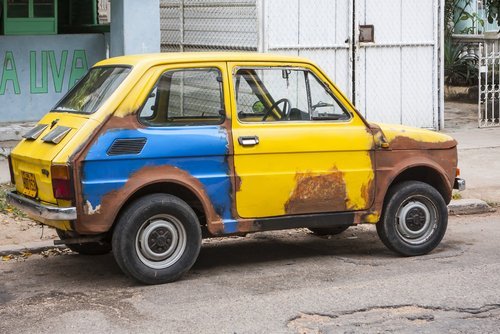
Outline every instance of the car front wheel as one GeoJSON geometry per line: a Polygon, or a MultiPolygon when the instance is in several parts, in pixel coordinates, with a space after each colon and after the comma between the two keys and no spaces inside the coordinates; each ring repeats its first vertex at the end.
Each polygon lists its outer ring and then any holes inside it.
{"type": "Polygon", "coordinates": [[[113,251],[116,261],[125,274],[145,284],[160,284],[175,281],[191,268],[198,256],[201,245],[201,230],[197,216],[187,203],[174,196],[166,194],[154,194],[145,196],[134,202],[120,216],[113,234],[113,251]]]}
{"type": "Polygon", "coordinates": [[[416,181],[406,181],[395,185],[389,189],[386,199],[384,208],[382,218],[377,224],[377,231],[380,238],[385,245],[390,249],[404,256],[414,256],[427,254],[435,248],[443,238],[447,228],[448,214],[446,203],[440,193],[433,187],[425,183],[416,181]]]}

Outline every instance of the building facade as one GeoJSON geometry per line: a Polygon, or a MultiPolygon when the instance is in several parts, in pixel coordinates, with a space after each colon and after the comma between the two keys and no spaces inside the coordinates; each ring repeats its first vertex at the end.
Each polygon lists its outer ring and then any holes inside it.
{"type": "Polygon", "coordinates": [[[98,17],[103,16],[103,3],[96,0],[81,1],[69,0],[2,0],[2,34],[0,40],[0,124],[36,121],[98,60],[115,55],[163,51],[239,50],[269,52],[303,56],[315,60],[354,102],[359,110],[369,120],[439,129],[443,127],[443,69],[442,62],[443,0],[424,0],[418,1],[396,0],[155,0],[142,1],[128,0],[112,1],[111,12],[111,25],[101,24],[98,17]]]}

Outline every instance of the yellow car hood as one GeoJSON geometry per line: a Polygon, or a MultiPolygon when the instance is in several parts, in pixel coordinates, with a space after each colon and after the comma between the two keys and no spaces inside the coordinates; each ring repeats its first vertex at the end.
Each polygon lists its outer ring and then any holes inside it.
{"type": "Polygon", "coordinates": [[[370,123],[370,126],[375,133],[381,130],[384,138],[382,140],[389,144],[389,148],[395,150],[411,150],[434,149],[447,149],[456,147],[457,143],[452,137],[444,134],[429,130],[423,129],[400,125],[376,123],[370,123]]]}

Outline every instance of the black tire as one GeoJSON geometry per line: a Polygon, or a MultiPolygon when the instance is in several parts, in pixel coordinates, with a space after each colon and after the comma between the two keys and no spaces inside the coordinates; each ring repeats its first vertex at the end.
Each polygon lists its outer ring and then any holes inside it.
{"type": "Polygon", "coordinates": [[[335,235],[340,234],[347,230],[351,225],[336,225],[338,226],[334,226],[322,228],[308,228],[310,231],[317,235],[322,236],[331,235],[335,235]]]}
{"type": "MultiPolygon", "coordinates": [[[[75,244],[66,244],[66,247],[70,249],[74,252],[76,252],[82,255],[103,255],[109,253],[111,250],[111,243],[104,241],[100,242],[95,242],[75,244]]],[[[72,232],[55,229],[60,239],[63,240],[70,238],[77,238],[82,236],[72,232]]]]}
{"type": "Polygon", "coordinates": [[[174,281],[178,279],[192,267],[198,257],[201,246],[201,229],[197,216],[188,204],[174,196],[166,194],[153,194],[142,197],[129,205],[120,216],[113,234],[112,243],[115,260],[124,273],[140,282],[147,284],[160,284],[174,281]]]}
{"type": "Polygon", "coordinates": [[[443,238],[447,228],[448,216],[448,212],[446,204],[440,193],[433,187],[425,183],[416,181],[406,181],[395,185],[390,188],[387,194],[382,215],[382,219],[376,225],[378,235],[387,248],[404,256],[415,256],[427,254],[435,248],[443,238]]]}

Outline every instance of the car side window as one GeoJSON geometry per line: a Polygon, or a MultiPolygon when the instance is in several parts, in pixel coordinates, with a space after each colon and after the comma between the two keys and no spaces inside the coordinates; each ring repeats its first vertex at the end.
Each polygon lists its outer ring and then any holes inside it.
{"type": "Polygon", "coordinates": [[[313,75],[309,75],[309,80],[311,103],[311,120],[348,120],[351,116],[341,105],[328,90],[325,85],[320,82],[317,77],[313,75]]]}
{"type": "Polygon", "coordinates": [[[345,111],[325,85],[320,82],[312,72],[304,69],[284,68],[276,67],[272,68],[243,68],[238,70],[234,78],[238,116],[239,120],[249,122],[298,121],[323,120],[345,120],[350,118],[350,114],[345,111]]]}
{"type": "Polygon", "coordinates": [[[205,68],[201,69],[188,69],[168,71],[162,74],[156,85],[150,93],[139,114],[139,119],[143,124],[151,126],[169,126],[221,124],[225,118],[222,88],[222,78],[221,73],[218,69],[212,68],[205,68]]]}

